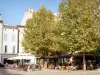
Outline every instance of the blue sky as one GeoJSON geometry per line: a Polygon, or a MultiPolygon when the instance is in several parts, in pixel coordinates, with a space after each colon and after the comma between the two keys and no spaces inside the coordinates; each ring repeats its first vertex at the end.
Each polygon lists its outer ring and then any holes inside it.
{"type": "Polygon", "coordinates": [[[2,14],[2,18],[5,24],[20,24],[21,22],[21,20],[23,16],[25,10],[29,8],[27,7],[30,7],[34,9],[34,11],[37,11],[39,9],[42,4],[44,4],[46,8],[50,10],[54,13],[58,12],[58,7],[60,0],[0,0],[0,14],[2,14]]]}

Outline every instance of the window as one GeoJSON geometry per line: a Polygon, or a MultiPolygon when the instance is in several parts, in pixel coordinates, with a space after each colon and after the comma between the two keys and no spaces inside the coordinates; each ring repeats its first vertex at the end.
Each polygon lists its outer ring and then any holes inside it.
{"type": "Polygon", "coordinates": [[[7,34],[4,34],[4,41],[7,41],[7,34]]]}
{"type": "Polygon", "coordinates": [[[31,62],[29,61],[31,60],[26,60],[25,58],[24,62],[27,63],[31,62]]]}
{"type": "Polygon", "coordinates": [[[12,41],[15,41],[15,35],[12,35],[12,41]]]}
{"type": "Polygon", "coordinates": [[[13,46],[13,53],[15,53],[15,46],[13,46]]]}
{"type": "Polygon", "coordinates": [[[7,53],[7,45],[5,45],[5,53],[7,53]]]}

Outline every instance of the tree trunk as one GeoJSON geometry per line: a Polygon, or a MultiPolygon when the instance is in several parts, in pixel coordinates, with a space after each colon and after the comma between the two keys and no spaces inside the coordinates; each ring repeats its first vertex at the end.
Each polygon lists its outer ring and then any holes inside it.
{"type": "Polygon", "coordinates": [[[83,70],[86,71],[86,65],[85,54],[83,52],[83,70]]]}

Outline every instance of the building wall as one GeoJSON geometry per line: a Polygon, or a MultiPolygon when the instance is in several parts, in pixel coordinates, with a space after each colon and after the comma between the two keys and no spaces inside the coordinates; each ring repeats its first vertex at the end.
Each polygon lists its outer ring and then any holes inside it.
{"type": "Polygon", "coordinates": [[[24,15],[21,22],[21,25],[25,26],[26,25],[26,21],[31,18],[32,18],[33,13],[33,9],[31,8],[29,8],[29,9],[25,11],[24,15]]]}
{"type": "Polygon", "coordinates": [[[3,28],[3,43],[2,54],[17,54],[17,50],[18,40],[17,42],[18,38],[18,29],[7,28],[3,28]],[[7,52],[5,52],[5,46],[7,46],[7,52]],[[15,50],[15,51],[12,50],[16,49],[15,50]],[[15,49],[14,47],[15,45],[15,49]]]}
{"type": "Polygon", "coordinates": [[[7,58],[18,56],[19,53],[25,53],[24,50],[23,46],[22,48],[22,43],[24,30],[24,26],[25,26],[28,19],[32,18],[33,13],[33,9],[32,8],[28,8],[30,9],[26,10],[22,19],[21,26],[13,25],[14,26],[7,24],[9,25],[5,25],[2,23],[0,23],[0,63],[4,64],[4,59],[9,59],[7,58]],[[13,47],[15,46],[15,51],[13,51],[13,47]]]}
{"type": "Polygon", "coordinates": [[[3,27],[3,23],[0,22],[0,64],[1,62],[1,55],[2,51],[1,53],[2,49],[2,37],[3,31],[2,33],[3,29],[2,31],[3,27]]]}
{"type": "Polygon", "coordinates": [[[24,49],[22,45],[23,38],[24,28],[25,27],[18,27],[19,31],[19,53],[24,53],[24,49]]]}

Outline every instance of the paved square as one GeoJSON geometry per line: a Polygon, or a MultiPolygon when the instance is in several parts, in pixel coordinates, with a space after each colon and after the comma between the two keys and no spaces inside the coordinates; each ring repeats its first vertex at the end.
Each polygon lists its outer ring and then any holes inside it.
{"type": "Polygon", "coordinates": [[[63,71],[53,70],[49,70],[35,71],[31,72],[23,71],[12,70],[6,69],[1,69],[0,67],[0,75],[100,75],[100,70],[86,71],[63,71]]]}

